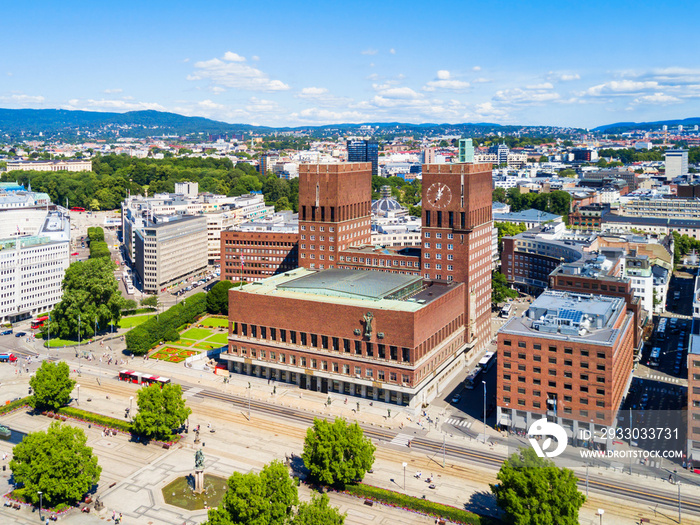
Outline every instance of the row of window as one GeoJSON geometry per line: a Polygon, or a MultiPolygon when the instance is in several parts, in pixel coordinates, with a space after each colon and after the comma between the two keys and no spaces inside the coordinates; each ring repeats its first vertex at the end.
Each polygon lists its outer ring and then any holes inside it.
{"type": "MultiPolygon", "coordinates": [[[[583,357],[589,357],[589,350],[583,349],[579,349],[579,355],[583,357]]],[[[526,341],[518,341],[518,348],[526,349],[528,346],[526,341]]],[[[573,355],[573,348],[567,347],[563,347],[564,354],[573,355]]],[[[548,352],[559,352],[558,347],[553,345],[548,345],[548,352]]],[[[542,350],[542,345],[539,343],[532,343],[532,350],[542,350]]],[[[512,347],[512,340],[504,339],[502,344],[506,347],[512,347]]],[[[596,354],[599,359],[606,359],[606,353],[600,351],[596,354]]],[[[519,353],[518,357],[522,356],[523,360],[527,355],[523,353],[519,353]]],[[[504,351],[504,357],[506,354],[507,350],[504,351]]]]}
{"type": "MultiPolygon", "coordinates": [[[[353,375],[358,378],[363,377],[362,371],[363,367],[359,366],[351,366],[347,364],[342,364],[342,373],[340,370],[340,364],[334,361],[330,363],[330,371],[328,361],[302,356],[297,357],[296,355],[273,351],[259,350],[253,348],[237,347],[233,346],[229,349],[229,353],[235,355],[239,354],[244,357],[251,357],[257,359],[262,359],[300,367],[315,369],[348,375],[353,375]]],[[[375,371],[377,381],[386,381],[385,370],[377,370],[364,366],[364,378],[375,380],[375,371]]],[[[388,381],[396,383],[398,379],[397,372],[390,372],[388,381]]],[[[409,374],[402,374],[402,383],[407,384],[411,383],[409,374]]]]}
{"type": "MultiPolygon", "coordinates": [[[[511,381],[511,373],[505,373],[501,375],[503,381],[511,381]]],[[[527,383],[529,379],[524,376],[516,376],[518,382],[523,383],[527,383]]],[[[541,385],[541,379],[537,378],[529,378],[533,385],[541,385]]],[[[548,387],[553,388],[557,388],[557,381],[553,380],[548,380],[548,387]]],[[[579,391],[584,392],[589,392],[589,388],[588,385],[579,385],[579,391]]],[[[601,376],[596,376],[596,382],[603,384],[605,383],[605,377],[601,376]]],[[[570,383],[564,383],[564,390],[573,390],[573,385],[570,383]]],[[[588,380],[587,375],[585,380],[588,380]]]]}
{"type": "Polygon", "coordinates": [[[233,334],[236,335],[286,343],[320,349],[351,353],[365,357],[384,359],[406,362],[410,362],[410,349],[402,346],[400,354],[397,346],[358,340],[352,340],[348,339],[316,334],[256,325],[249,325],[245,323],[234,323],[233,334]]]}

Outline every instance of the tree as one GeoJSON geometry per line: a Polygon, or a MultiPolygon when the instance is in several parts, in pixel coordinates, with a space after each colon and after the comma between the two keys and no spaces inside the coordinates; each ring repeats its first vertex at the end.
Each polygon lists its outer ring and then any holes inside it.
{"type": "Polygon", "coordinates": [[[367,471],[371,468],[374,461],[375,446],[369,439],[364,437],[363,432],[357,423],[350,425],[343,419],[338,418],[332,423],[315,417],[313,427],[307,430],[302,457],[312,479],[322,484],[341,487],[348,483],[362,479],[367,471]]]}
{"type": "Polygon", "coordinates": [[[519,454],[514,454],[504,462],[497,476],[500,483],[491,485],[491,489],[495,496],[498,505],[505,514],[505,522],[517,525],[575,525],[579,524],[578,513],[586,498],[577,489],[577,479],[571,470],[556,467],[552,461],[537,457],[533,448],[522,448],[519,454]]]}
{"type": "Polygon", "coordinates": [[[147,306],[155,308],[157,308],[159,303],[157,295],[151,295],[141,300],[141,305],[143,306],[147,306]]]}
{"type": "Polygon", "coordinates": [[[525,231],[526,231],[526,226],[522,223],[513,223],[495,222],[493,227],[496,227],[498,231],[498,248],[500,253],[502,250],[502,238],[506,236],[514,236],[525,231]]]}
{"type": "Polygon", "coordinates": [[[207,294],[206,298],[207,312],[214,314],[228,314],[229,292],[228,294],[229,289],[233,287],[233,283],[224,279],[214,285],[207,294]]]}
{"type": "Polygon", "coordinates": [[[506,201],[506,192],[504,188],[499,187],[494,189],[492,195],[492,201],[494,202],[498,202],[505,203],[506,201]]]}
{"type": "Polygon", "coordinates": [[[291,520],[291,525],[344,525],[346,514],[341,514],[337,508],[330,506],[328,494],[323,494],[319,496],[312,496],[312,502],[302,502],[298,508],[297,515],[291,520]]]}
{"type": "Polygon", "coordinates": [[[185,401],[182,396],[181,386],[177,384],[166,384],[162,388],[158,385],[152,385],[139,389],[137,403],[139,411],[134,419],[133,428],[137,434],[156,439],[169,439],[174,429],[180,427],[187,419],[191,413],[191,409],[185,405],[185,401]]]}
{"type": "Polygon", "coordinates": [[[264,467],[259,474],[251,472],[244,474],[235,471],[228,480],[228,487],[222,502],[218,508],[209,510],[206,525],[283,525],[287,523],[292,514],[292,507],[298,504],[298,498],[297,489],[284,464],[279,461],[274,461],[264,467]]]}
{"type": "Polygon", "coordinates": [[[505,275],[496,270],[492,275],[492,304],[495,305],[505,302],[508,298],[514,298],[518,296],[517,292],[509,287],[505,275]]]}
{"type": "Polygon", "coordinates": [[[45,432],[41,431],[28,434],[22,441],[13,448],[13,457],[9,465],[16,483],[22,485],[24,498],[34,503],[39,501],[38,491],[43,492],[43,502],[48,506],[54,506],[63,503],[74,504],[99,481],[101,470],[91,448],[86,445],[87,437],[82,429],[54,421],[45,432]]]}
{"type": "Polygon", "coordinates": [[[43,409],[55,410],[67,404],[71,398],[71,394],[76,382],[69,377],[70,369],[67,363],[62,361],[57,363],[47,361],[43,361],[41,366],[37,370],[33,377],[30,378],[29,384],[33,391],[33,395],[29,401],[32,407],[38,410],[45,410],[43,409]]]}
{"type": "Polygon", "coordinates": [[[63,291],[63,297],[54,310],[51,317],[51,334],[58,334],[64,338],[77,338],[79,328],[83,339],[91,337],[94,330],[106,327],[113,321],[117,323],[121,316],[121,311],[124,305],[124,299],[118,289],[118,283],[114,276],[115,264],[108,258],[97,258],[71,264],[66,271],[62,285],[63,291]]]}
{"type": "Polygon", "coordinates": [[[549,159],[548,157],[543,155],[543,156],[540,157],[539,160],[540,163],[545,163],[549,161],[549,159]]]}

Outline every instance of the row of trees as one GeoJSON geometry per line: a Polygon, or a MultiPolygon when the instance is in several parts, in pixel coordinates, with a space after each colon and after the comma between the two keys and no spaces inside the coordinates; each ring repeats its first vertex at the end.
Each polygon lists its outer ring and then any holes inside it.
{"type": "Polygon", "coordinates": [[[187,324],[192,322],[207,311],[206,293],[198,293],[181,302],[129,331],[126,335],[126,348],[136,356],[145,355],[158,341],[176,341],[180,338],[178,329],[187,324]]]}
{"type": "Polygon", "coordinates": [[[280,205],[296,210],[298,205],[298,180],[287,181],[268,174],[259,174],[254,166],[241,161],[234,166],[230,159],[196,158],[139,159],[125,155],[98,156],[93,159],[93,172],[58,172],[16,171],[2,175],[2,181],[17,181],[27,186],[30,182],[34,191],[42,191],[48,193],[53,202],[83,207],[94,210],[110,210],[118,208],[128,192],[135,195],[148,193],[173,192],[175,183],[185,181],[198,182],[200,191],[236,196],[253,192],[264,192],[267,204],[276,204],[280,199],[287,198],[280,205]]]}
{"type": "Polygon", "coordinates": [[[672,232],[674,240],[674,263],[677,265],[681,263],[682,257],[690,253],[694,250],[696,253],[700,253],[700,241],[696,240],[696,239],[685,234],[682,235],[675,231],[672,232]]]}
{"type": "Polygon", "coordinates": [[[557,190],[546,193],[521,193],[518,188],[511,188],[507,190],[500,188],[496,188],[492,194],[493,201],[506,203],[511,206],[511,211],[516,212],[533,208],[542,211],[564,216],[568,216],[570,210],[571,200],[571,196],[567,191],[557,190]]]}
{"type": "Polygon", "coordinates": [[[93,258],[79,262],[74,262],[67,268],[62,285],[63,296],[52,312],[50,326],[51,334],[67,339],[77,339],[79,332],[81,338],[89,338],[94,332],[106,327],[111,323],[118,323],[126,303],[118,288],[118,283],[113,276],[116,265],[108,256],[93,258]]]}

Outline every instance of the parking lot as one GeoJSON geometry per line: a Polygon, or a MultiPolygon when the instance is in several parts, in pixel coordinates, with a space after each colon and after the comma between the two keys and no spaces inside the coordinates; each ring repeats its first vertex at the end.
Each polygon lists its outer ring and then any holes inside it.
{"type": "Polygon", "coordinates": [[[648,343],[643,347],[642,364],[649,368],[652,373],[656,372],[676,378],[687,378],[687,368],[686,363],[687,349],[691,321],[686,319],[662,317],[655,320],[655,329],[648,343]],[[659,329],[660,324],[666,324],[662,334],[659,329]],[[655,355],[652,359],[652,351],[655,355]],[[654,357],[658,353],[658,357],[654,357]]]}

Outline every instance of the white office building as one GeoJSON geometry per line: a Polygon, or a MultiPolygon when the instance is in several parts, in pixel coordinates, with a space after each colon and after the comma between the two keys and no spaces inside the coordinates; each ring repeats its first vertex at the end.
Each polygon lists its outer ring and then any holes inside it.
{"type": "Polygon", "coordinates": [[[688,173],[688,150],[678,149],[680,150],[667,150],[665,153],[665,175],[667,180],[671,180],[677,177],[687,175],[688,173]]]}
{"type": "Polygon", "coordinates": [[[52,205],[40,208],[0,209],[0,322],[12,322],[32,317],[51,310],[62,298],[62,283],[65,272],[69,265],[70,237],[70,222],[67,210],[63,208],[52,205]]]}

